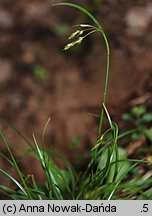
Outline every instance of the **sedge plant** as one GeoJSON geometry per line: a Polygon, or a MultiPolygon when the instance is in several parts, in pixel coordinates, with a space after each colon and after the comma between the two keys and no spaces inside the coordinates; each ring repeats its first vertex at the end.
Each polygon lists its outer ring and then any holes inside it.
{"type": "Polygon", "coordinates": [[[45,175],[45,181],[43,185],[38,184],[34,175],[25,175],[19,167],[17,160],[14,156],[11,149],[2,132],[0,132],[0,137],[9,154],[9,157],[0,152],[1,157],[11,166],[18,175],[17,179],[0,167],[0,173],[7,177],[16,186],[12,188],[0,184],[0,193],[6,194],[6,197],[13,199],[37,199],[64,200],[70,199],[74,200],[93,199],[102,199],[106,200],[117,199],[152,199],[152,183],[151,172],[146,173],[141,177],[130,178],[129,175],[135,167],[137,167],[140,162],[146,166],[150,167],[152,163],[151,161],[144,158],[140,160],[132,159],[128,159],[127,154],[123,149],[118,146],[119,139],[132,133],[133,130],[122,133],[124,134],[119,134],[118,125],[114,122],[113,122],[106,106],[106,99],[109,73],[110,51],[108,40],[102,26],[92,14],[84,8],[79,5],[68,3],[60,3],[53,6],[68,6],[79,10],[90,18],[93,24],[81,24],[74,26],[77,28],[68,39],[72,41],[65,46],[64,50],[68,50],[74,46],[82,43],[82,41],[92,33],[99,32],[103,38],[105,42],[107,54],[106,71],[106,76],[103,97],[103,101],[101,107],[101,112],[99,116],[99,126],[97,140],[90,151],[90,158],[85,170],[81,170],[81,173],[76,172],[73,166],[60,154],[51,149],[46,148],[44,144],[44,138],[47,126],[50,120],[50,118],[46,124],[43,131],[41,145],[38,144],[35,135],[33,135],[33,143],[30,142],[19,130],[12,126],[15,131],[30,148],[31,149],[27,152],[40,163],[45,175]],[[62,161],[65,165],[64,169],[59,168],[53,160],[54,156],[62,161]],[[105,117],[109,124],[109,129],[103,132],[103,125],[105,117]]]}

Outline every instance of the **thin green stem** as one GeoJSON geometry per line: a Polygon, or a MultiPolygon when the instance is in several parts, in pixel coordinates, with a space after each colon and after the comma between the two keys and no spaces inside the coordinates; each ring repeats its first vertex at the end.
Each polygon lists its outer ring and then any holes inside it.
{"type": "MultiPolygon", "coordinates": [[[[106,105],[107,90],[108,86],[109,74],[110,58],[110,50],[108,41],[106,36],[103,31],[100,32],[102,33],[106,46],[107,54],[106,71],[106,75],[104,87],[103,102],[102,104],[106,105]]],[[[101,135],[102,131],[103,120],[104,116],[104,110],[102,105],[101,111],[100,120],[98,132],[98,135],[101,135]]]]}
{"type": "Polygon", "coordinates": [[[85,38],[91,34],[98,31],[99,30],[92,30],[92,31],[83,36],[83,38],[85,38]]]}
{"type": "Polygon", "coordinates": [[[18,175],[20,178],[25,189],[26,193],[27,197],[28,195],[30,199],[32,199],[31,195],[28,190],[28,188],[21,172],[15,159],[10,148],[3,135],[1,131],[0,132],[0,136],[4,144],[7,149],[10,156],[13,164],[14,164],[14,168],[15,168],[18,174],[18,175]]]}
{"type": "MultiPolygon", "coordinates": [[[[108,88],[109,71],[110,59],[110,49],[108,41],[105,33],[102,27],[95,17],[89,12],[85,9],[79,5],[74,4],[65,2],[56,4],[52,5],[54,6],[69,6],[77,9],[81,11],[85,14],[96,24],[97,28],[101,33],[104,39],[104,40],[106,47],[107,56],[106,65],[106,75],[104,87],[103,100],[102,104],[104,103],[106,107],[107,88],[108,88]]],[[[101,108],[100,121],[99,125],[98,134],[100,136],[102,132],[103,120],[104,116],[104,112],[103,105],[101,108]]]]}

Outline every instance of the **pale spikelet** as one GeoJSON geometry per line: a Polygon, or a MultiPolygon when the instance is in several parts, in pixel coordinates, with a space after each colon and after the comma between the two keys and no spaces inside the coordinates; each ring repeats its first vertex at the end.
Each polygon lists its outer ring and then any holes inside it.
{"type": "Polygon", "coordinates": [[[87,24],[80,24],[80,27],[85,28],[90,28],[91,27],[92,28],[94,26],[87,24]]]}
{"type": "Polygon", "coordinates": [[[77,36],[79,36],[83,34],[83,31],[82,30],[79,30],[75,31],[75,32],[71,34],[71,37],[70,35],[68,39],[72,39],[77,36]]]}
{"type": "Polygon", "coordinates": [[[73,43],[70,43],[66,45],[63,50],[67,50],[74,46],[73,43]]]}
{"type": "Polygon", "coordinates": [[[67,44],[64,48],[64,50],[67,50],[76,45],[81,43],[84,37],[79,37],[79,38],[71,43],[67,44]]]}

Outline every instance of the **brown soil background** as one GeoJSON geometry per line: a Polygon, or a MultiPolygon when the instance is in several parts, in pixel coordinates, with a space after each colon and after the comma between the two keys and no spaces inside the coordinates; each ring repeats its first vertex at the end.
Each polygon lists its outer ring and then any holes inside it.
{"type": "MultiPolygon", "coordinates": [[[[102,100],[105,72],[106,52],[103,40],[99,34],[95,34],[87,39],[82,45],[68,52],[63,52],[62,49],[67,42],[67,38],[73,29],[69,26],[80,23],[89,23],[88,18],[77,11],[68,7],[52,8],[51,4],[59,1],[34,1],[30,0],[24,1],[0,0],[0,117],[15,125],[25,136],[32,140],[32,133],[36,134],[39,144],[44,125],[49,117],[51,117],[51,122],[46,133],[45,139],[45,143],[47,147],[55,149],[68,157],[71,161],[75,161],[75,155],[82,155],[86,153],[97,136],[98,124],[97,119],[88,113],[100,113],[100,108],[102,100]],[[34,75],[34,68],[38,63],[49,71],[47,79],[41,81],[36,79],[34,75]],[[76,135],[80,140],[80,147],[74,150],[72,150],[68,147],[76,135]],[[67,29],[65,33],[61,33],[61,28],[67,29]]],[[[114,0],[97,1],[72,1],[82,4],[92,12],[102,24],[109,40],[111,51],[110,76],[107,100],[107,107],[113,119],[122,127],[121,114],[129,109],[132,100],[142,96],[145,103],[151,104],[152,88],[152,8],[151,1],[145,0],[112,1],[114,0]]],[[[13,151],[16,156],[21,156],[26,146],[22,140],[17,136],[13,130],[8,127],[2,122],[0,126],[7,140],[13,148],[13,151]]],[[[39,166],[30,158],[25,162],[23,158],[20,164],[26,173],[34,173],[38,174],[38,179],[42,180],[39,166]]],[[[1,166],[8,167],[1,158],[1,166]]],[[[7,154],[1,142],[2,151],[7,154]]]]}

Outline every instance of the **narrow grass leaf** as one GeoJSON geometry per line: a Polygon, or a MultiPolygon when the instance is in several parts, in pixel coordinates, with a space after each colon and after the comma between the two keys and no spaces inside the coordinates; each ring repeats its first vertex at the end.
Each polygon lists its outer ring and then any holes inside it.
{"type": "Polygon", "coordinates": [[[9,174],[2,169],[0,167],[0,172],[10,179],[10,180],[16,184],[19,189],[21,189],[22,193],[23,192],[27,197],[28,195],[26,191],[19,182],[15,179],[9,174]]]}

